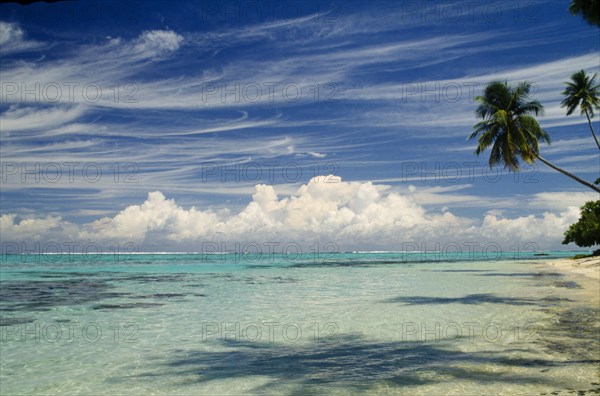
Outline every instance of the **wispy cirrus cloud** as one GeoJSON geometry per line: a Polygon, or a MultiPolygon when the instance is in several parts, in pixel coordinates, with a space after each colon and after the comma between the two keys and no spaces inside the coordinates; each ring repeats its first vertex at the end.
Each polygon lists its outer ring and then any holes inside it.
{"type": "Polygon", "coordinates": [[[12,53],[23,52],[41,48],[44,44],[38,41],[27,39],[25,31],[17,24],[13,23],[0,21],[0,54],[7,55],[12,53]]]}
{"type": "MultiPolygon", "coordinates": [[[[599,71],[593,48],[565,48],[571,40],[585,41],[591,34],[564,20],[547,19],[543,13],[531,13],[530,3],[477,2],[466,8],[462,2],[433,2],[391,3],[384,7],[342,3],[293,17],[196,25],[185,22],[198,14],[180,15],[166,24],[130,24],[110,32],[84,31],[81,38],[64,41],[67,34],[54,36],[46,29],[24,30],[33,23],[5,24],[8,37],[21,48],[2,57],[0,116],[2,160],[12,166],[75,163],[97,165],[106,173],[94,184],[78,176],[72,181],[65,177],[53,183],[23,183],[18,167],[3,185],[3,213],[38,213],[38,219],[61,217],[81,225],[81,214],[87,221],[97,213],[106,214],[112,225],[118,211],[143,201],[149,191],[161,191],[164,199],[149,200],[169,209],[168,221],[174,221],[176,212],[185,217],[194,204],[201,213],[223,204],[236,213],[217,217],[222,222],[244,211],[249,202],[261,206],[252,196],[256,184],[268,184],[286,198],[269,201],[275,205],[307,198],[309,194],[296,194],[296,190],[329,166],[367,195],[369,181],[389,182],[388,191],[416,203],[415,210],[437,215],[471,208],[479,214],[502,206],[518,217],[531,210],[541,219],[541,210],[552,210],[552,215],[539,222],[540,227],[573,215],[572,209],[548,206],[556,196],[520,207],[513,202],[547,189],[579,193],[567,180],[550,178],[554,171],[541,167],[535,174],[539,181],[529,185],[514,182],[513,174],[496,184],[486,181],[486,158],[475,158],[465,139],[475,121],[473,99],[490,79],[531,80],[536,86],[535,95],[547,106],[541,125],[550,129],[556,143],[543,149],[548,158],[590,178],[597,169],[584,117],[566,117],[559,105],[562,84],[575,70],[599,71]],[[438,165],[480,160],[475,178],[464,174],[454,180],[431,178],[438,165]],[[136,165],[136,183],[114,182],[115,163],[136,165]],[[263,178],[221,181],[227,171],[245,175],[254,165],[263,166],[263,178]],[[50,56],[31,57],[27,49],[45,50],[50,46],[36,46],[43,41],[61,49],[50,56]],[[415,163],[428,177],[403,175],[402,164],[415,163]],[[302,171],[299,178],[281,177],[287,166],[302,171]],[[269,163],[276,163],[276,180],[266,180],[269,163]],[[489,13],[490,8],[503,11],[500,19],[489,13]],[[216,165],[225,167],[203,179],[216,165]]],[[[345,216],[369,216],[362,210],[341,207],[333,220],[345,225],[345,216]]],[[[494,211],[488,225],[503,227],[502,217],[494,211]]],[[[181,235],[191,235],[198,224],[189,219],[190,228],[181,235]]],[[[356,220],[353,230],[366,228],[367,221],[356,220]]],[[[479,225],[481,216],[465,219],[479,225]]],[[[382,235],[366,232],[374,241],[382,235]]],[[[554,7],[551,1],[534,6],[554,7]]],[[[297,210],[312,211],[309,204],[297,210]]],[[[325,219],[316,223],[325,230],[325,219]]],[[[387,198],[373,198],[382,205],[387,198]]],[[[390,232],[402,230],[390,225],[390,232]]]]}
{"type": "Polygon", "coordinates": [[[49,107],[38,108],[30,107],[20,107],[16,105],[12,105],[4,112],[0,114],[0,129],[2,134],[18,131],[27,131],[52,128],[69,123],[81,117],[85,112],[85,107],[80,105],[71,106],[49,107]]]}

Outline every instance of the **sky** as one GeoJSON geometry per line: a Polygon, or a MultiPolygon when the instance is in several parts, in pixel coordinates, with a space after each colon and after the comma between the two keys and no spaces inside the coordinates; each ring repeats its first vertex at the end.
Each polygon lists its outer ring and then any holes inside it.
{"type": "Polygon", "coordinates": [[[0,5],[0,158],[1,162],[0,227],[3,251],[42,249],[46,246],[123,245],[132,242],[139,251],[182,251],[229,250],[242,246],[308,246],[333,244],[339,250],[403,250],[417,243],[424,251],[455,244],[483,249],[497,245],[505,249],[569,249],[561,244],[563,233],[579,217],[579,206],[599,195],[544,165],[524,165],[518,174],[487,166],[487,152],[477,158],[474,141],[466,141],[475,123],[475,98],[490,80],[531,81],[534,98],[542,102],[546,113],[538,119],[553,141],[540,149],[543,157],[591,182],[599,176],[600,159],[585,118],[577,113],[567,117],[560,105],[564,84],[575,71],[600,72],[600,30],[568,12],[568,1],[352,1],[236,1],[68,2],[0,5]]]}

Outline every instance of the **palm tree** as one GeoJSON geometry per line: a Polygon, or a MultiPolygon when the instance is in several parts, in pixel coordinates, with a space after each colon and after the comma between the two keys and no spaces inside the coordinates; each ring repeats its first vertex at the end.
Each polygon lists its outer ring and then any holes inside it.
{"type": "Polygon", "coordinates": [[[502,162],[508,170],[519,171],[519,159],[531,164],[537,159],[559,172],[600,193],[600,188],[554,165],[539,155],[538,139],[550,143],[550,137],[540,126],[534,117],[543,113],[543,107],[538,100],[528,100],[531,87],[530,82],[523,82],[513,87],[506,82],[495,81],[488,84],[485,89],[483,95],[476,98],[479,103],[475,115],[484,120],[474,125],[473,130],[468,140],[478,137],[478,145],[475,152],[477,156],[491,146],[489,162],[490,168],[502,162]]]}
{"type": "Polygon", "coordinates": [[[567,116],[570,115],[579,107],[582,115],[585,114],[594,139],[600,150],[600,145],[593,128],[591,121],[594,115],[594,109],[600,110],[600,84],[594,85],[596,74],[590,77],[583,69],[571,75],[571,82],[564,82],[567,86],[562,93],[566,98],[561,103],[561,107],[567,107],[567,116]]]}
{"type": "Polygon", "coordinates": [[[600,0],[572,0],[569,7],[569,10],[572,15],[577,15],[575,14],[581,13],[582,16],[589,24],[599,26],[600,28],[600,0]]]}

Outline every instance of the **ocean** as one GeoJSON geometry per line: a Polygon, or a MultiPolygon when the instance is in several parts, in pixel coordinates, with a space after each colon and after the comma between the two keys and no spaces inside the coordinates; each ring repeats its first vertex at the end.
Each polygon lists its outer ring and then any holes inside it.
{"type": "Polygon", "coordinates": [[[117,394],[182,395],[259,394],[393,394],[412,395],[541,394],[555,392],[599,393],[600,341],[598,335],[598,308],[590,305],[579,280],[551,270],[539,260],[572,256],[574,252],[546,252],[545,256],[504,254],[491,258],[475,254],[441,254],[434,252],[358,252],[321,255],[239,254],[3,255],[0,273],[0,391],[1,395],[42,394],[113,395],[117,394]]]}

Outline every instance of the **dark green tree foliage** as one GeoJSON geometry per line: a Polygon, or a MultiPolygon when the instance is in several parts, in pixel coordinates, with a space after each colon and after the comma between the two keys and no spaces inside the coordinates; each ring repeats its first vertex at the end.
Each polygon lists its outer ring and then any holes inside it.
{"type": "Polygon", "coordinates": [[[572,0],[569,7],[569,12],[573,15],[581,14],[582,17],[591,25],[595,25],[600,27],[600,0],[572,0]]]}
{"type": "Polygon", "coordinates": [[[588,247],[596,245],[600,245],[600,200],[595,201],[588,201],[581,209],[581,216],[578,222],[571,225],[565,233],[565,237],[562,243],[565,244],[572,242],[581,247],[588,247]]]}

